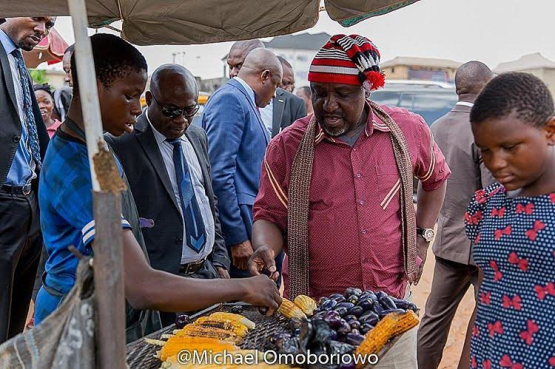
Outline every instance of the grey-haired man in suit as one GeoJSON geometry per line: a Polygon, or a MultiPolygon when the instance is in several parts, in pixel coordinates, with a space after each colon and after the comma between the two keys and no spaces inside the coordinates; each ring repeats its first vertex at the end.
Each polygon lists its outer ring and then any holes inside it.
{"type": "MultiPolygon", "coordinates": [[[[148,107],[139,118],[133,133],[116,138],[108,136],[107,140],[121,160],[131,188],[143,226],[143,233],[150,261],[153,268],[184,276],[204,279],[229,278],[230,261],[222,234],[218,216],[217,201],[212,188],[210,163],[208,158],[206,134],[202,128],[190,124],[198,108],[198,87],[192,74],[185,68],[179,65],[170,64],[159,67],[151,77],[150,90],[145,93],[148,107]]],[[[172,324],[176,315],[164,313],[161,317],[164,325],[172,324]]]]}

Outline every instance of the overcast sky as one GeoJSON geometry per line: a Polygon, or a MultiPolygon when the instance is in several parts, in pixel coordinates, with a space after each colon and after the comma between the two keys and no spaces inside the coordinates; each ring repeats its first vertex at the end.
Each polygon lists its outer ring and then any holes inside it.
{"type": "MultiPolygon", "coordinates": [[[[315,27],[306,31],[310,33],[326,32],[330,34],[341,33],[358,33],[371,39],[379,47],[383,62],[398,56],[408,56],[451,59],[461,62],[475,59],[482,61],[494,68],[501,62],[516,60],[523,55],[538,52],[555,62],[555,50],[554,29],[555,0],[422,0],[407,7],[379,17],[371,18],[349,28],[344,28],[330,19],[325,12],[320,12],[320,19],[315,27]]],[[[209,78],[222,76],[222,64],[220,60],[226,53],[232,43],[184,46],[157,46],[139,47],[146,57],[151,72],[160,65],[173,62],[172,53],[179,53],[175,61],[183,64],[198,76],[209,78]]],[[[70,17],[59,17],[55,27],[70,44],[74,40],[70,17]]]]}

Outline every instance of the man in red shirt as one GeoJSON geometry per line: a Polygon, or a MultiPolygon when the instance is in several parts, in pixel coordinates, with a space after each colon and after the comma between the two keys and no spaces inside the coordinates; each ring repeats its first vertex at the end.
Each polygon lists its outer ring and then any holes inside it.
{"type": "MultiPolygon", "coordinates": [[[[289,275],[285,282],[285,294],[292,298],[302,293],[316,298],[345,290],[348,286],[381,291],[400,298],[410,298],[409,283],[418,283],[445,192],[446,181],[450,171],[424,120],[419,116],[403,109],[380,106],[368,100],[369,92],[383,86],[384,78],[379,68],[379,52],[370,40],[358,35],[335,35],[324,45],[313,60],[308,77],[311,85],[314,115],[298,120],[270,142],[264,159],[259,192],[254,206],[253,247],[255,251],[249,262],[250,273],[257,274],[266,268],[276,280],[274,258],[284,247],[289,257],[289,275]],[[412,176],[421,179],[416,214],[412,202],[412,176]]],[[[416,368],[416,329],[404,335],[381,363],[379,367],[416,368]]]]}

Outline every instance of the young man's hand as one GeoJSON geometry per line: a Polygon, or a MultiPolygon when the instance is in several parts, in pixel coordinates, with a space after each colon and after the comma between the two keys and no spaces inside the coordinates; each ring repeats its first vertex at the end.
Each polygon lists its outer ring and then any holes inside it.
{"type": "Polygon", "coordinates": [[[247,270],[247,264],[249,259],[253,252],[253,249],[250,241],[248,240],[233,246],[231,248],[232,264],[239,269],[247,270]]]}
{"type": "Polygon", "coordinates": [[[277,272],[275,261],[275,255],[274,250],[270,248],[265,246],[260,247],[253,253],[248,262],[248,268],[252,276],[253,275],[259,275],[263,270],[267,270],[270,274],[269,276],[273,281],[277,281],[279,277],[279,272],[277,272]]]}
{"type": "Polygon", "coordinates": [[[278,309],[281,304],[281,298],[275,282],[270,279],[265,275],[260,275],[253,277],[237,280],[244,284],[245,290],[245,296],[242,300],[254,306],[265,308],[267,316],[271,316],[278,309]]]}

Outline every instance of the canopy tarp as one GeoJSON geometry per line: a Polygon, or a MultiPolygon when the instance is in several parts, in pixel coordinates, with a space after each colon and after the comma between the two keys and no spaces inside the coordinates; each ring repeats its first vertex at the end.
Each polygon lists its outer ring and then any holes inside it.
{"type": "MultiPolygon", "coordinates": [[[[100,27],[122,20],[122,37],[137,45],[190,44],[210,43],[268,37],[292,33],[308,29],[314,26],[318,19],[320,0],[244,0],[240,1],[220,0],[86,0],[89,24],[94,27],[100,27]]],[[[351,26],[363,20],[374,16],[381,15],[413,3],[419,0],[325,0],[325,5],[330,17],[344,26],[351,26]]],[[[0,17],[7,17],[36,15],[61,16],[69,15],[67,0],[0,0],[0,17]]]]}

